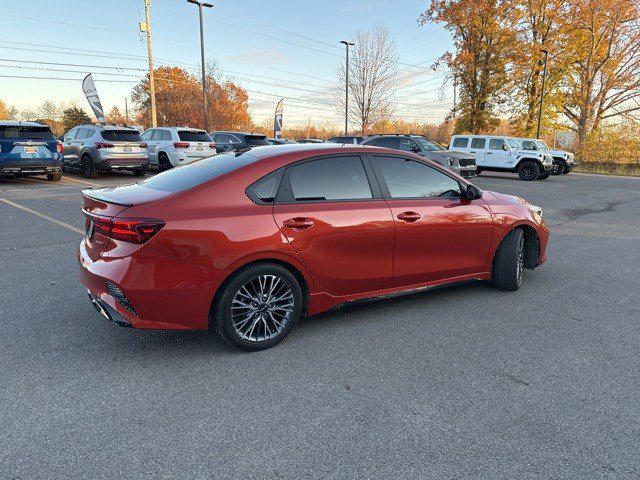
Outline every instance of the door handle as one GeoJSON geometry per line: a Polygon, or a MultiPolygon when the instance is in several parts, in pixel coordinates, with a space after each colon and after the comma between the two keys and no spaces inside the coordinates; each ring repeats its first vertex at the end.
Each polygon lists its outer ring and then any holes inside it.
{"type": "Polygon", "coordinates": [[[411,211],[406,211],[408,212],[403,212],[397,215],[397,218],[408,223],[412,223],[420,219],[422,217],[419,213],[411,211]]]}
{"type": "Polygon", "coordinates": [[[494,153],[492,152],[486,152],[487,155],[491,155],[494,153]]]}
{"type": "Polygon", "coordinates": [[[297,230],[303,230],[308,229],[314,226],[315,222],[309,218],[301,217],[295,217],[297,218],[288,219],[283,222],[283,226],[297,230]]]}

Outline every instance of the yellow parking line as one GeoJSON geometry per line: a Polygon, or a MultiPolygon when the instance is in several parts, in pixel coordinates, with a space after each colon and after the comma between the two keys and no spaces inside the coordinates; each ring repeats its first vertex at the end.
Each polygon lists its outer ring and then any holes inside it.
{"type": "Polygon", "coordinates": [[[15,203],[4,198],[0,198],[0,201],[4,203],[29,213],[40,218],[42,218],[58,225],[74,232],[84,235],[84,231],[78,228],[49,216],[31,209],[15,203]]]}
{"type": "Polygon", "coordinates": [[[74,178],[66,177],[68,176],[63,176],[63,179],[70,181],[93,186],[103,186],[97,183],[80,180],[74,178]]]}

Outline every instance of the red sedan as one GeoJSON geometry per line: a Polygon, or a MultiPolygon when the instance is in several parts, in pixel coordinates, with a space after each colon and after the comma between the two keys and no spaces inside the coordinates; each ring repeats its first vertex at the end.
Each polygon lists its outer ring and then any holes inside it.
{"type": "Polygon", "coordinates": [[[328,144],[267,146],[213,157],[162,173],[131,186],[83,191],[86,234],[79,247],[80,278],[98,312],[120,325],[156,329],[206,329],[214,325],[226,340],[243,349],[258,350],[274,346],[289,334],[301,315],[314,315],[345,303],[468,280],[490,280],[498,289],[515,290],[520,287],[524,268],[533,269],[545,261],[548,230],[541,217],[540,209],[516,197],[483,191],[452,172],[411,153],[366,146],[328,144]]]}

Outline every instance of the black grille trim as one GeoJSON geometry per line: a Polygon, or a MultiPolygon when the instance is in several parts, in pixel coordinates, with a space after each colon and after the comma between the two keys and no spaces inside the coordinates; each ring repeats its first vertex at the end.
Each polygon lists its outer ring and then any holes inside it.
{"type": "Polygon", "coordinates": [[[107,292],[111,295],[125,308],[133,314],[137,316],[137,313],[131,303],[121,290],[113,283],[107,280],[106,284],[106,288],[107,292]]]}

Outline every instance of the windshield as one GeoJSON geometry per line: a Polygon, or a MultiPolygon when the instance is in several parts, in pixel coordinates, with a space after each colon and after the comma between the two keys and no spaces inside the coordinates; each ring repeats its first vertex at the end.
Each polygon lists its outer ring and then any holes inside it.
{"type": "Polygon", "coordinates": [[[522,148],[526,150],[538,150],[538,147],[535,141],[529,140],[523,140],[522,143],[522,148]]]}
{"type": "Polygon", "coordinates": [[[507,138],[507,142],[510,148],[515,149],[520,149],[522,148],[520,142],[517,140],[513,138],[507,138]]]}
{"type": "Polygon", "coordinates": [[[548,150],[549,148],[546,143],[542,140],[536,140],[535,142],[539,149],[544,150],[548,150]]]}
{"type": "Polygon", "coordinates": [[[421,147],[424,151],[436,151],[445,150],[445,148],[435,142],[433,142],[421,137],[412,137],[421,147]]]}
{"type": "Polygon", "coordinates": [[[202,131],[189,131],[183,130],[177,132],[178,136],[181,141],[192,142],[212,142],[211,138],[206,132],[202,131]]]}

